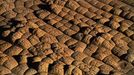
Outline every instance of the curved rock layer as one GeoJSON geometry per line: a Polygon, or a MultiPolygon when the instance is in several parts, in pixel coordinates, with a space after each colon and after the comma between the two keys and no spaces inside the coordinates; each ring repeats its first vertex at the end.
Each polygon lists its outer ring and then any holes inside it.
{"type": "Polygon", "coordinates": [[[129,5],[118,0],[0,0],[0,75],[133,75],[134,73],[134,10],[133,6],[129,5]]]}

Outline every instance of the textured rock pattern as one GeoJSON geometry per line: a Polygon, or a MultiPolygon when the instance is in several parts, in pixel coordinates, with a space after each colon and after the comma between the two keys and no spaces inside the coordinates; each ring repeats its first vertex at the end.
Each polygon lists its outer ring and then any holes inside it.
{"type": "Polygon", "coordinates": [[[0,0],[0,75],[133,75],[134,73],[134,10],[133,6],[127,4],[121,1],[117,0],[0,0]]]}

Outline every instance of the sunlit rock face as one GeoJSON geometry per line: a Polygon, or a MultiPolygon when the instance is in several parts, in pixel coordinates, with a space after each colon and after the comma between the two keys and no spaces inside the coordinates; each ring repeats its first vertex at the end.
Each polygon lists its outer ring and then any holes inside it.
{"type": "Polygon", "coordinates": [[[134,69],[133,71],[134,65],[134,12],[133,3],[128,0],[0,0],[0,75],[125,75],[129,75],[134,74],[134,69]]]}

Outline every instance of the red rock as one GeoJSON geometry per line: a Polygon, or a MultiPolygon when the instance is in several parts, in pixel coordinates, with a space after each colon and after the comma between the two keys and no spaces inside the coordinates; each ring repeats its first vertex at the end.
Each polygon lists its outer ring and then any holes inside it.
{"type": "Polygon", "coordinates": [[[87,44],[91,43],[90,42],[91,37],[92,39],[92,35],[88,35],[84,37],[82,41],[87,44]]]}
{"type": "Polygon", "coordinates": [[[98,67],[104,64],[102,61],[98,60],[92,60],[89,65],[98,67]]]}
{"type": "Polygon", "coordinates": [[[7,68],[3,66],[0,66],[0,74],[3,75],[11,73],[11,71],[7,68]]]}
{"type": "Polygon", "coordinates": [[[47,57],[42,60],[42,61],[47,63],[52,64],[53,62],[53,60],[51,58],[47,57]]]}
{"type": "Polygon", "coordinates": [[[28,38],[31,44],[34,45],[35,45],[40,42],[39,38],[37,36],[33,35],[34,36],[31,36],[28,38]]]}
{"type": "Polygon", "coordinates": [[[82,42],[78,42],[77,44],[76,42],[76,46],[74,50],[76,51],[83,52],[86,47],[86,44],[82,42]]]}
{"type": "Polygon", "coordinates": [[[103,60],[103,61],[109,65],[110,65],[115,68],[119,70],[121,69],[119,66],[118,62],[120,59],[114,55],[112,54],[108,56],[103,60]]]}
{"type": "Polygon", "coordinates": [[[53,74],[64,75],[63,64],[61,63],[57,63],[59,64],[54,65],[51,71],[50,70],[50,75],[52,73],[53,74]]]}
{"type": "Polygon", "coordinates": [[[2,15],[6,17],[4,18],[12,18],[16,17],[17,14],[13,11],[10,11],[6,12],[2,15]]]}
{"type": "Polygon", "coordinates": [[[36,74],[38,72],[34,69],[28,69],[25,73],[25,75],[36,74]]]}
{"type": "Polygon", "coordinates": [[[64,34],[57,36],[58,41],[62,43],[65,43],[68,39],[69,41],[70,37],[64,34]]]}
{"type": "Polygon", "coordinates": [[[93,55],[96,59],[103,60],[103,59],[113,53],[110,52],[112,51],[105,49],[107,48],[101,47],[99,48],[98,49],[95,54],[96,55],[93,55]]]}
{"type": "Polygon", "coordinates": [[[8,60],[5,61],[3,65],[9,69],[11,70],[17,66],[18,64],[18,62],[12,57],[8,57],[8,60]]]}
{"type": "Polygon", "coordinates": [[[76,75],[82,75],[82,71],[78,68],[76,68],[73,70],[73,74],[76,75]]]}
{"type": "Polygon", "coordinates": [[[37,28],[34,32],[38,37],[42,37],[45,33],[46,35],[46,32],[38,28],[38,30],[37,28]]]}
{"type": "Polygon", "coordinates": [[[33,45],[29,42],[31,41],[26,40],[28,39],[23,38],[19,40],[18,44],[25,49],[27,49],[31,47],[33,45]]]}
{"type": "Polygon", "coordinates": [[[82,60],[86,57],[87,57],[84,53],[78,52],[74,52],[72,55],[72,57],[76,60],[82,60]]]}
{"type": "Polygon", "coordinates": [[[94,66],[93,65],[90,69],[89,67],[89,72],[86,74],[91,74],[95,75],[99,72],[99,68],[98,68],[94,66]]]}
{"type": "Polygon", "coordinates": [[[13,34],[12,37],[12,41],[15,42],[16,40],[21,38],[23,34],[21,32],[17,32],[13,34]]]}
{"type": "Polygon", "coordinates": [[[106,17],[107,18],[113,17],[112,16],[112,14],[108,12],[104,12],[103,14],[102,12],[102,16],[106,17]]]}
{"type": "Polygon", "coordinates": [[[99,2],[95,5],[99,8],[102,8],[105,4],[101,2],[99,2]]]}
{"type": "Polygon", "coordinates": [[[65,64],[70,65],[71,65],[74,60],[72,57],[65,57],[61,59],[65,64]]]}
{"type": "Polygon", "coordinates": [[[99,36],[99,37],[94,40],[94,44],[99,46],[100,45],[106,40],[104,38],[99,36]]]}
{"type": "Polygon", "coordinates": [[[6,56],[4,56],[0,58],[0,65],[3,65],[4,62],[8,60],[8,57],[6,56]]]}
{"type": "Polygon", "coordinates": [[[116,29],[120,27],[120,24],[118,22],[112,21],[110,23],[111,28],[116,29]]]}
{"type": "Polygon", "coordinates": [[[63,11],[62,11],[58,14],[62,17],[65,17],[63,16],[67,15],[67,13],[63,11]]]}
{"type": "Polygon", "coordinates": [[[74,10],[79,7],[79,4],[77,2],[73,1],[68,1],[66,5],[68,7],[73,10],[74,10]]]}
{"type": "Polygon", "coordinates": [[[52,10],[57,14],[59,14],[61,11],[63,7],[59,5],[54,4],[52,5],[51,6],[52,10]]]}
{"type": "Polygon", "coordinates": [[[85,8],[90,8],[91,6],[92,5],[87,2],[82,0],[81,0],[77,2],[79,3],[79,5],[85,8]]]}
{"type": "Polygon", "coordinates": [[[104,9],[102,10],[109,11],[113,9],[113,7],[109,5],[106,5],[101,8],[104,9]]]}
{"type": "Polygon", "coordinates": [[[84,15],[89,18],[91,18],[97,15],[93,13],[88,11],[88,13],[87,11],[84,15]]]}
{"type": "Polygon", "coordinates": [[[7,37],[10,33],[12,31],[9,30],[7,30],[3,32],[2,35],[3,37],[7,37]]]}
{"type": "Polygon", "coordinates": [[[88,49],[87,47],[83,52],[84,53],[88,55],[89,56],[91,56],[95,51],[96,53],[97,47],[98,49],[97,45],[91,44],[88,49]]]}
{"type": "Polygon", "coordinates": [[[87,64],[91,64],[89,63],[95,59],[91,57],[87,57],[83,59],[83,62],[87,64]]]}
{"type": "Polygon", "coordinates": [[[0,51],[4,52],[6,50],[12,46],[10,43],[6,42],[1,45],[0,46],[0,51]]]}
{"type": "Polygon", "coordinates": [[[13,73],[19,75],[24,75],[25,71],[29,68],[28,67],[26,64],[22,64],[18,66],[13,69],[12,70],[13,73]]]}
{"type": "Polygon", "coordinates": [[[39,64],[39,70],[37,71],[42,72],[46,72],[47,73],[48,72],[49,64],[50,63],[42,62],[39,64]]]}
{"type": "Polygon", "coordinates": [[[120,9],[114,9],[114,14],[119,15],[121,14],[122,10],[120,9]]]}
{"type": "Polygon", "coordinates": [[[115,43],[111,40],[109,41],[105,40],[102,44],[103,46],[111,50],[115,45],[115,43]]]}
{"type": "Polygon", "coordinates": [[[12,56],[14,55],[18,55],[23,49],[17,46],[13,46],[11,47],[8,49],[7,49],[5,53],[12,56]]]}
{"type": "Polygon", "coordinates": [[[37,13],[39,17],[39,18],[43,19],[49,15],[51,13],[47,11],[40,10],[38,11],[37,12],[37,13]]]}
{"type": "Polygon", "coordinates": [[[104,64],[99,67],[100,68],[100,72],[103,74],[109,74],[111,70],[112,72],[113,68],[111,66],[104,64]]]}

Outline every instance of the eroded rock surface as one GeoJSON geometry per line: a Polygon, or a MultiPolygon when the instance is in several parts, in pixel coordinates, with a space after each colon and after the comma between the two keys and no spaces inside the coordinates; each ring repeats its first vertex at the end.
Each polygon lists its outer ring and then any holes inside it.
{"type": "Polygon", "coordinates": [[[0,75],[133,75],[134,65],[134,9],[133,4],[129,5],[131,3],[125,1],[119,0],[0,0],[0,75]]]}

